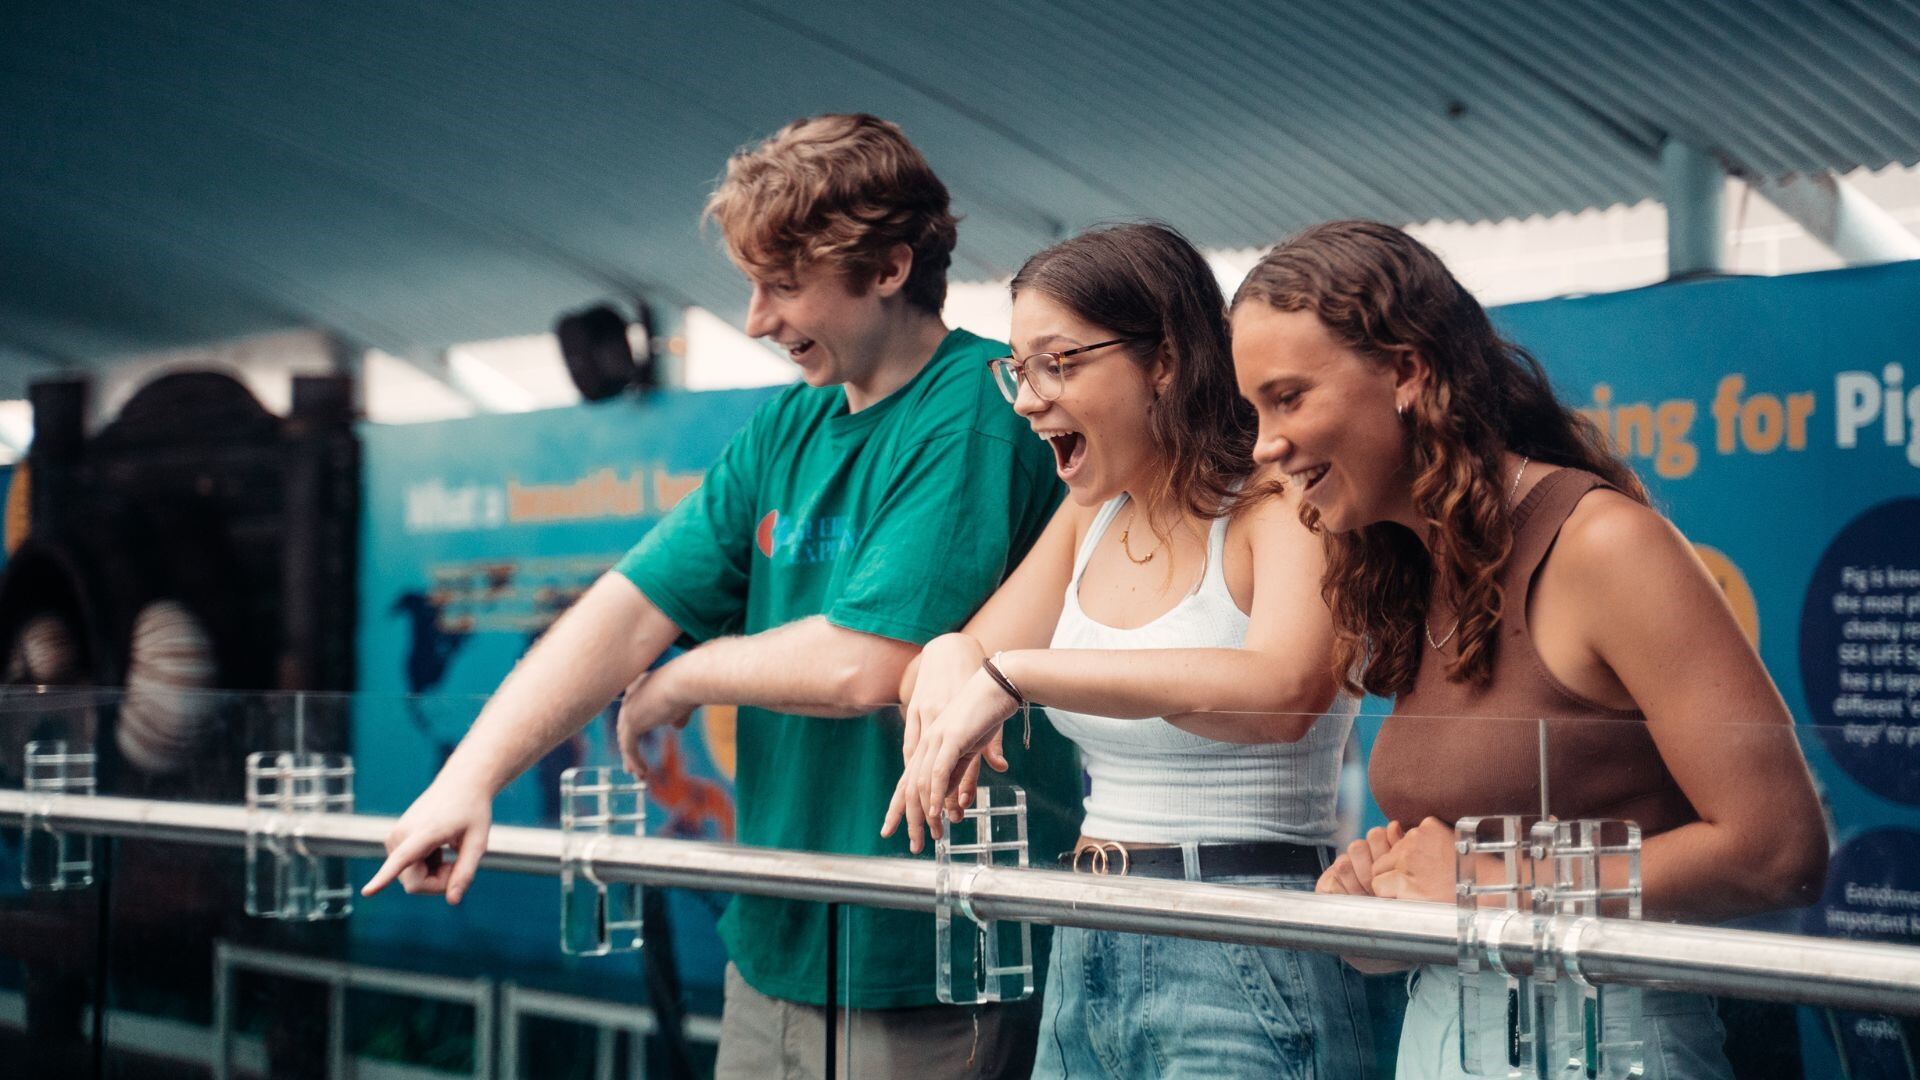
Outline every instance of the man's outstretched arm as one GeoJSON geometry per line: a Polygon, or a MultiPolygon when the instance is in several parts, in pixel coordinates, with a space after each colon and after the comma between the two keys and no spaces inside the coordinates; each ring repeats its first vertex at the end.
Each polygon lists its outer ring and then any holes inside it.
{"type": "Polygon", "coordinates": [[[604,574],[537,642],[499,687],[434,781],[404,813],[387,839],[388,858],[362,891],[369,896],[397,878],[408,892],[446,893],[449,903],[458,903],[472,880],[485,847],[494,797],[514,778],[578,730],[642,672],[680,635],[680,628],[620,573],[604,574]],[[443,845],[457,848],[459,858],[449,866],[439,857],[443,845]]]}

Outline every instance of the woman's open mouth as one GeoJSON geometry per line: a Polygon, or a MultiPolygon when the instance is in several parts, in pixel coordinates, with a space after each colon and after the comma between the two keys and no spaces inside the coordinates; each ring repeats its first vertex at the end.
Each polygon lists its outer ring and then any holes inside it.
{"type": "Polygon", "coordinates": [[[1048,442],[1055,454],[1057,475],[1064,481],[1069,481],[1081,466],[1086,455],[1087,445],[1084,435],[1071,431],[1039,433],[1048,442]]]}
{"type": "Polygon", "coordinates": [[[1289,481],[1303,494],[1312,491],[1315,487],[1328,473],[1330,465],[1322,464],[1303,470],[1288,474],[1289,481]]]}

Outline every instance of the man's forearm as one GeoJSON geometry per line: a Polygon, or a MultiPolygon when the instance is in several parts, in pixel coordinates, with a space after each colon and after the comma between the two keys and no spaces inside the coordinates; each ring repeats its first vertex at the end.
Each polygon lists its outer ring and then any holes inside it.
{"type": "Polygon", "coordinates": [[[751,705],[804,715],[838,717],[862,715],[895,703],[902,673],[919,650],[909,643],[838,627],[817,616],[752,635],[715,639],[675,659],[659,673],[670,681],[672,697],[687,705],[718,704],[751,705]]]}
{"type": "Polygon", "coordinates": [[[492,795],[578,730],[651,664],[679,635],[679,628],[626,579],[610,572],[594,584],[541,638],[501,684],[445,766],[438,781],[477,784],[492,795]]]}

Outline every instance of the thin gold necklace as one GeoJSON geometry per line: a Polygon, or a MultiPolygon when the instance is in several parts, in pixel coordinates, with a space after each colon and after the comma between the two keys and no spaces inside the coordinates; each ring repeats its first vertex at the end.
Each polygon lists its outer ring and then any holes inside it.
{"type": "MultiPolygon", "coordinates": [[[[1440,650],[1458,631],[1460,624],[1458,613],[1447,633],[1436,642],[1427,623],[1423,618],[1423,631],[1429,644],[1434,651],[1440,650]]],[[[1507,506],[1512,507],[1524,470],[1530,462],[1530,456],[1523,456],[1522,461],[1516,472],[1506,500],[1507,506]]]]}
{"type": "Polygon", "coordinates": [[[1136,557],[1132,552],[1128,543],[1131,526],[1134,522],[1137,510],[1137,502],[1129,500],[1129,518],[1120,538],[1123,552],[1130,561],[1137,565],[1144,565],[1151,562],[1165,542],[1164,538],[1160,538],[1153,549],[1143,557],[1136,557]]]}

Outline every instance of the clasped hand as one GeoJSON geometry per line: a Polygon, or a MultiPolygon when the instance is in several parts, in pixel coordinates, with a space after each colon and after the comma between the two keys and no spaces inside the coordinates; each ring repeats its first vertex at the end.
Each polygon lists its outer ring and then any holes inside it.
{"type": "Polygon", "coordinates": [[[647,774],[646,760],[640,749],[640,739],[646,732],[665,726],[684,728],[698,704],[677,691],[673,661],[640,674],[625,692],[618,712],[617,739],[625,771],[643,779],[647,774]]]}
{"type": "Polygon", "coordinates": [[[1454,901],[1456,868],[1454,828],[1430,816],[1410,831],[1395,822],[1369,830],[1365,837],[1353,841],[1320,878],[1316,886],[1317,892],[1445,902],[1454,901]]]}
{"type": "MultiPolygon", "coordinates": [[[[1324,893],[1449,902],[1455,897],[1455,866],[1454,829],[1430,816],[1409,832],[1396,822],[1369,830],[1365,836],[1350,843],[1346,852],[1337,857],[1316,883],[1316,891],[1324,893]]],[[[1360,971],[1375,974],[1404,969],[1405,963],[1347,956],[1347,962],[1360,971]]]]}

